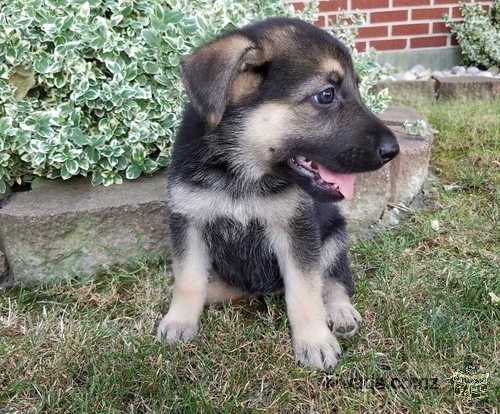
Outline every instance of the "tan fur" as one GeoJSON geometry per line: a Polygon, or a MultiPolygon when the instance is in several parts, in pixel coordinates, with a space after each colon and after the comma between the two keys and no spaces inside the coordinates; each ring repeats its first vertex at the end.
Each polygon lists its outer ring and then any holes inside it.
{"type": "Polygon", "coordinates": [[[247,165],[257,165],[260,171],[270,171],[269,161],[273,154],[273,151],[283,145],[283,138],[292,131],[297,129],[296,122],[296,115],[288,103],[282,102],[269,102],[261,105],[247,116],[245,123],[245,127],[241,139],[241,144],[247,150],[242,154],[241,161],[247,165]]]}
{"type": "Polygon", "coordinates": [[[231,105],[241,104],[245,98],[246,98],[257,90],[262,80],[261,76],[250,72],[243,72],[238,74],[232,86],[229,101],[231,105]]]}
{"type": "Polygon", "coordinates": [[[292,338],[295,354],[300,363],[321,367],[328,368],[325,364],[333,366],[337,364],[341,354],[341,348],[338,341],[329,329],[325,322],[327,318],[325,307],[322,300],[322,275],[319,269],[314,268],[306,270],[300,268],[291,254],[291,242],[288,235],[279,228],[271,228],[269,231],[273,246],[277,254],[279,266],[282,271],[285,287],[285,295],[287,306],[287,312],[292,330],[292,338]]]}
{"type": "Polygon", "coordinates": [[[221,302],[231,302],[239,300],[245,298],[245,294],[238,290],[232,287],[218,278],[219,277],[211,278],[208,284],[205,304],[210,305],[215,304],[221,302]]]}
{"type": "Polygon", "coordinates": [[[351,300],[343,285],[337,282],[331,280],[327,280],[323,290],[323,302],[324,302],[327,315],[327,322],[334,334],[341,337],[349,337],[355,334],[362,320],[361,316],[351,303],[351,300]]]}
{"type": "Polygon", "coordinates": [[[339,61],[331,57],[328,57],[323,59],[320,63],[319,70],[323,73],[329,74],[334,73],[334,72],[343,77],[345,73],[343,66],[341,65],[339,61]]]}
{"type": "Polygon", "coordinates": [[[172,301],[168,312],[159,324],[158,333],[158,339],[171,343],[180,339],[185,340],[192,339],[198,331],[198,325],[199,319],[206,301],[208,278],[209,261],[205,246],[197,229],[193,225],[188,231],[188,238],[187,243],[188,249],[182,258],[174,260],[173,265],[173,269],[175,276],[175,281],[173,289],[172,301]]]}

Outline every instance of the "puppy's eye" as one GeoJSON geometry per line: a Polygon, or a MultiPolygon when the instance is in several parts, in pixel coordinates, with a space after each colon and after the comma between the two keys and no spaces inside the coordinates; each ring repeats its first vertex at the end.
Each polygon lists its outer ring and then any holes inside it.
{"type": "Polygon", "coordinates": [[[325,105],[325,104],[329,104],[333,102],[335,96],[334,93],[334,88],[330,87],[315,95],[314,98],[315,102],[325,105]]]}

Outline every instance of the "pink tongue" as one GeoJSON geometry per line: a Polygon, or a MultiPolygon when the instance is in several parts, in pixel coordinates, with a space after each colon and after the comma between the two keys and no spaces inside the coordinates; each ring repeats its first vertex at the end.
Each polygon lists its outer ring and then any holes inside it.
{"type": "Polygon", "coordinates": [[[319,174],[324,181],[329,183],[338,185],[338,191],[343,195],[345,199],[352,199],[354,195],[354,188],[355,174],[346,174],[334,173],[324,167],[318,163],[317,165],[319,174]]]}

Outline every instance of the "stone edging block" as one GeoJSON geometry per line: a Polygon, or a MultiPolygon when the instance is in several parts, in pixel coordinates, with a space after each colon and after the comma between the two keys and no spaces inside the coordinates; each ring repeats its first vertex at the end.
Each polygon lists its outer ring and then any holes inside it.
{"type": "MultiPolygon", "coordinates": [[[[32,191],[12,194],[0,212],[0,235],[6,260],[11,274],[7,277],[0,270],[0,283],[22,283],[30,285],[55,282],[72,278],[82,278],[111,267],[133,267],[141,260],[169,250],[166,217],[167,212],[165,198],[166,173],[158,172],[152,178],[145,177],[108,187],[91,187],[90,179],[82,177],[74,178],[69,181],[48,180],[32,191]]],[[[418,114],[405,108],[398,107],[388,109],[381,118],[397,133],[402,153],[397,158],[379,171],[357,175],[354,199],[340,203],[352,230],[365,227],[377,221],[383,213],[388,202],[399,203],[409,203],[419,192],[426,176],[430,152],[430,140],[407,135],[400,131],[405,120],[414,121],[421,118],[418,114]]]]}
{"type": "Polygon", "coordinates": [[[372,91],[376,93],[388,87],[393,104],[400,104],[428,101],[436,99],[444,100],[455,99],[500,99],[500,79],[482,76],[453,76],[449,77],[439,77],[425,81],[421,80],[407,81],[380,81],[372,87],[372,91]]]}
{"type": "Polygon", "coordinates": [[[168,250],[166,226],[166,206],[164,199],[166,174],[160,173],[151,178],[144,178],[109,187],[92,187],[89,179],[77,177],[68,181],[47,181],[32,191],[13,194],[0,212],[0,231],[4,251],[10,270],[10,278],[2,282],[31,284],[46,283],[73,278],[81,278],[110,267],[130,267],[134,262],[168,250]]]}

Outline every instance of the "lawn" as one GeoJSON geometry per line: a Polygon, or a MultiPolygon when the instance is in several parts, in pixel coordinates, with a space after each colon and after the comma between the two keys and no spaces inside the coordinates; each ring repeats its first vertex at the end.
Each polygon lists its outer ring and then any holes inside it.
{"type": "Polygon", "coordinates": [[[92,279],[33,290],[14,288],[0,290],[0,412],[45,413],[235,413],[240,412],[317,413],[429,413],[474,412],[497,413],[500,405],[500,185],[500,102],[470,102],[433,103],[416,108],[440,133],[436,135],[431,163],[436,178],[430,179],[425,208],[406,214],[396,229],[380,229],[373,239],[352,242],[351,257],[357,285],[354,302],[365,320],[355,337],[341,340],[345,353],[334,373],[317,372],[295,365],[284,303],[279,297],[236,305],[215,307],[204,312],[199,336],[193,342],[171,349],[155,341],[155,328],[166,308],[166,294],[172,278],[167,262],[145,264],[133,272],[117,271],[98,275],[92,279]]]}

